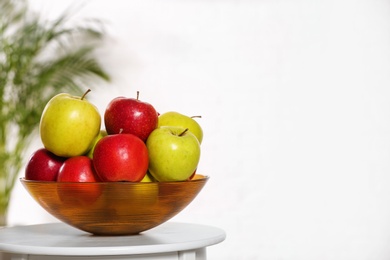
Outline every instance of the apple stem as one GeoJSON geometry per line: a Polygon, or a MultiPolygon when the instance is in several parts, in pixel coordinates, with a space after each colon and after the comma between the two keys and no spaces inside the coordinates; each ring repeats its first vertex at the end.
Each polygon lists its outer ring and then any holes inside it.
{"type": "Polygon", "coordinates": [[[123,131],[123,128],[120,128],[119,133],[120,135],[123,131]]]}
{"type": "Polygon", "coordinates": [[[137,91],[137,95],[136,99],[139,100],[139,91],[137,91]]]}
{"type": "Polygon", "coordinates": [[[182,136],[190,129],[186,128],[183,132],[178,135],[178,136],[182,136]]]}
{"type": "Polygon", "coordinates": [[[202,118],[202,116],[198,115],[196,116],[191,116],[191,118],[202,118]]]}
{"type": "Polygon", "coordinates": [[[81,100],[83,100],[87,94],[92,90],[90,89],[88,89],[83,95],[81,98],[81,100]]]}

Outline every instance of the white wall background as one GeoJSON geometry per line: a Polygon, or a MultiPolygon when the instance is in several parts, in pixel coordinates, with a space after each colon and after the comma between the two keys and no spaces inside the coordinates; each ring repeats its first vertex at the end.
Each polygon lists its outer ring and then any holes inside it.
{"type": "MultiPolygon", "coordinates": [[[[338,1],[288,0],[218,0],[214,1],[190,0],[140,1],[90,0],[78,15],[105,19],[109,25],[109,39],[99,52],[102,61],[113,77],[112,83],[103,86],[90,95],[90,99],[103,112],[110,99],[120,95],[134,96],[138,89],[143,100],[151,103],[161,112],[174,110],[190,115],[202,115],[201,123],[205,133],[201,163],[198,171],[211,176],[210,180],[196,200],[173,220],[199,223],[221,227],[228,233],[226,241],[208,249],[209,259],[328,259],[359,259],[382,260],[390,258],[390,0],[342,0],[338,1]]],[[[57,221],[41,210],[19,184],[14,191],[9,217],[10,225],[27,224],[57,221]]],[[[54,16],[70,5],[72,1],[35,0],[30,3],[45,14],[54,16]]]]}

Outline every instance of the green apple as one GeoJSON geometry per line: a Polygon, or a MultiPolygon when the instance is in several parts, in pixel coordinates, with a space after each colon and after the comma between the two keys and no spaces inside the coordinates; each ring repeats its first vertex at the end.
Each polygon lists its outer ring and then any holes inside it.
{"type": "Polygon", "coordinates": [[[199,142],[195,135],[186,128],[171,126],[161,126],[152,131],[146,142],[149,154],[149,173],[158,181],[183,181],[188,179],[193,173],[197,167],[200,159],[200,155],[201,151],[199,142]]]}
{"type": "Polygon", "coordinates": [[[87,155],[89,158],[93,158],[93,152],[97,142],[102,138],[108,135],[106,130],[102,130],[104,129],[100,130],[99,134],[97,135],[92,143],[92,146],[88,152],[87,155]]]}
{"type": "Polygon", "coordinates": [[[197,138],[200,144],[202,143],[203,136],[203,132],[201,127],[198,122],[193,119],[196,117],[190,117],[177,112],[171,111],[161,114],[158,119],[158,126],[177,126],[185,128],[188,128],[190,132],[192,132],[197,138]]]}
{"type": "Polygon", "coordinates": [[[99,133],[101,125],[101,117],[97,108],[84,97],[91,90],[88,90],[82,97],[72,96],[70,94],[64,93],[58,94],[50,99],[46,105],[42,113],[39,127],[41,140],[45,148],[58,156],[67,157],[79,156],[85,154],[91,147],[96,137],[99,133]]]}

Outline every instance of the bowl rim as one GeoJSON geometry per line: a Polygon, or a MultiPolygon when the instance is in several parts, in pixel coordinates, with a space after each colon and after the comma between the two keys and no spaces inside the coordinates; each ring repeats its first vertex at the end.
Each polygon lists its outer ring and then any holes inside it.
{"type": "Polygon", "coordinates": [[[29,183],[50,184],[55,184],[59,185],[66,184],[76,184],[84,185],[88,184],[99,185],[106,185],[110,184],[121,185],[151,185],[160,184],[181,183],[186,183],[201,182],[206,181],[210,178],[208,175],[196,174],[197,178],[189,180],[177,181],[165,181],[157,182],[159,181],[149,182],[139,182],[121,181],[103,182],[99,181],[95,182],[65,182],[51,181],[33,180],[25,179],[25,177],[20,177],[19,180],[23,183],[29,183]]]}

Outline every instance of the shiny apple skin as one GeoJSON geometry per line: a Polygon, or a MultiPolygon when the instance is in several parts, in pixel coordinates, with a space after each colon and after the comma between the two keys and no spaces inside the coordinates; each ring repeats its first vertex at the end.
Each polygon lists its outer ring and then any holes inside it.
{"type": "Polygon", "coordinates": [[[145,142],[150,133],[158,126],[158,114],[154,107],[150,104],[133,98],[117,97],[110,102],[107,107],[104,114],[104,122],[106,131],[109,135],[121,133],[129,134],[133,134],[135,135],[145,142]]]}
{"type": "Polygon", "coordinates": [[[25,170],[25,178],[28,180],[51,181],[56,181],[59,169],[67,158],[57,156],[44,148],[40,148],[33,153],[30,157],[27,163],[25,170]]]}
{"type": "Polygon", "coordinates": [[[145,143],[138,137],[132,134],[115,134],[104,137],[98,141],[95,147],[93,158],[93,163],[97,173],[101,180],[110,182],[115,181],[123,181],[138,182],[143,179],[147,171],[149,162],[148,155],[148,151],[145,143]]]}
{"type": "Polygon", "coordinates": [[[92,160],[87,156],[76,156],[67,159],[64,163],[60,169],[58,174],[57,181],[64,182],[95,182],[100,181],[93,166],[92,160]]]}
{"type": "Polygon", "coordinates": [[[88,206],[93,204],[100,196],[102,192],[100,186],[96,185],[89,185],[89,183],[95,183],[100,181],[93,166],[92,159],[87,156],[76,156],[67,159],[61,167],[58,174],[57,182],[63,182],[63,185],[58,186],[58,190],[57,192],[60,199],[64,204],[65,209],[69,205],[77,205],[88,206]]]}
{"type": "Polygon", "coordinates": [[[71,157],[83,155],[90,149],[94,140],[99,133],[101,125],[101,117],[98,108],[87,100],[87,99],[65,93],[60,93],[53,97],[46,105],[42,113],[39,126],[39,131],[42,143],[45,148],[58,156],[65,157],[71,157]]]}

